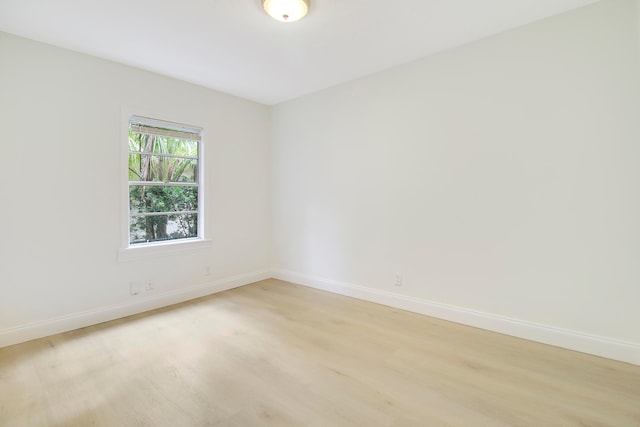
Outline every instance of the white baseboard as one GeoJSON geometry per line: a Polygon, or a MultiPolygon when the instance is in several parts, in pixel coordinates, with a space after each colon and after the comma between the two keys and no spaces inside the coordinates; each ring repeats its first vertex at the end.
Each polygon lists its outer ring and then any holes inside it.
{"type": "Polygon", "coordinates": [[[279,279],[306,286],[385,305],[458,323],[546,344],[638,365],[640,365],[640,344],[622,341],[534,323],[500,316],[379,290],[318,277],[311,276],[296,272],[278,269],[273,269],[273,277],[279,279]]]}
{"type": "Polygon", "coordinates": [[[134,301],[77,313],[48,320],[21,325],[0,331],[0,348],[11,345],[132,315],[182,302],[267,279],[271,277],[310,287],[385,305],[462,324],[581,352],[634,364],[640,366],[640,344],[617,340],[495,315],[398,294],[280,269],[273,269],[254,272],[216,280],[180,289],[152,295],[147,294],[134,301]]]}
{"type": "Polygon", "coordinates": [[[272,277],[272,270],[264,270],[216,280],[184,288],[161,293],[136,296],[135,300],[121,304],[85,311],[48,320],[21,325],[0,331],[0,348],[43,337],[105,322],[186,301],[241,286],[272,277]]]}

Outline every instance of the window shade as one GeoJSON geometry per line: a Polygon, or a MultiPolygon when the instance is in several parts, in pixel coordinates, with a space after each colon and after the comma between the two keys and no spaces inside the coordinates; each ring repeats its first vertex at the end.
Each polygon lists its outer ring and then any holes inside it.
{"type": "Polygon", "coordinates": [[[197,127],[166,122],[160,120],[152,119],[136,116],[132,116],[130,119],[131,130],[136,133],[148,134],[156,136],[176,138],[200,141],[201,139],[200,135],[201,129],[197,127]]]}

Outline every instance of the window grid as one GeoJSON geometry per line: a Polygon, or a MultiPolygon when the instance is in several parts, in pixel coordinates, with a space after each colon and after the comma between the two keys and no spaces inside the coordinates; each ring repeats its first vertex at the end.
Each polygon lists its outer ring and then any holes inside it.
{"type": "Polygon", "coordinates": [[[129,151],[128,155],[129,169],[129,245],[173,241],[184,239],[201,238],[200,214],[201,209],[200,178],[201,145],[200,130],[173,123],[133,116],[129,121],[129,151]]]}

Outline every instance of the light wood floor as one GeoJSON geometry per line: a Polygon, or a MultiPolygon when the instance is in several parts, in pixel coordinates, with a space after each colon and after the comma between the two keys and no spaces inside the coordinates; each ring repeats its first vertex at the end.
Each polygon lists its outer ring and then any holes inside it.
{"type": "Polygon", "coordinates": [[[542,345],[278,281],[266,280],[252,285],[148,313],[10,347],[0,349],[0,426],[244,426],[577,426],[640,426],[640,367],[542,345]]]}

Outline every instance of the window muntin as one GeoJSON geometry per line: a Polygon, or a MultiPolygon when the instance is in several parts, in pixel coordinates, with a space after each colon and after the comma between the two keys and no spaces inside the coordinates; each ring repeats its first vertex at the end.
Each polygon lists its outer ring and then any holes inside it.
{"type": "Polygon", "coordinates": [[[186,239],[201,238],[201,208],[202,204],[200,188],[201,132],[199,128],[132,115],[129,120],[128,144],[129,234],[129,246],[186,239]]]}

